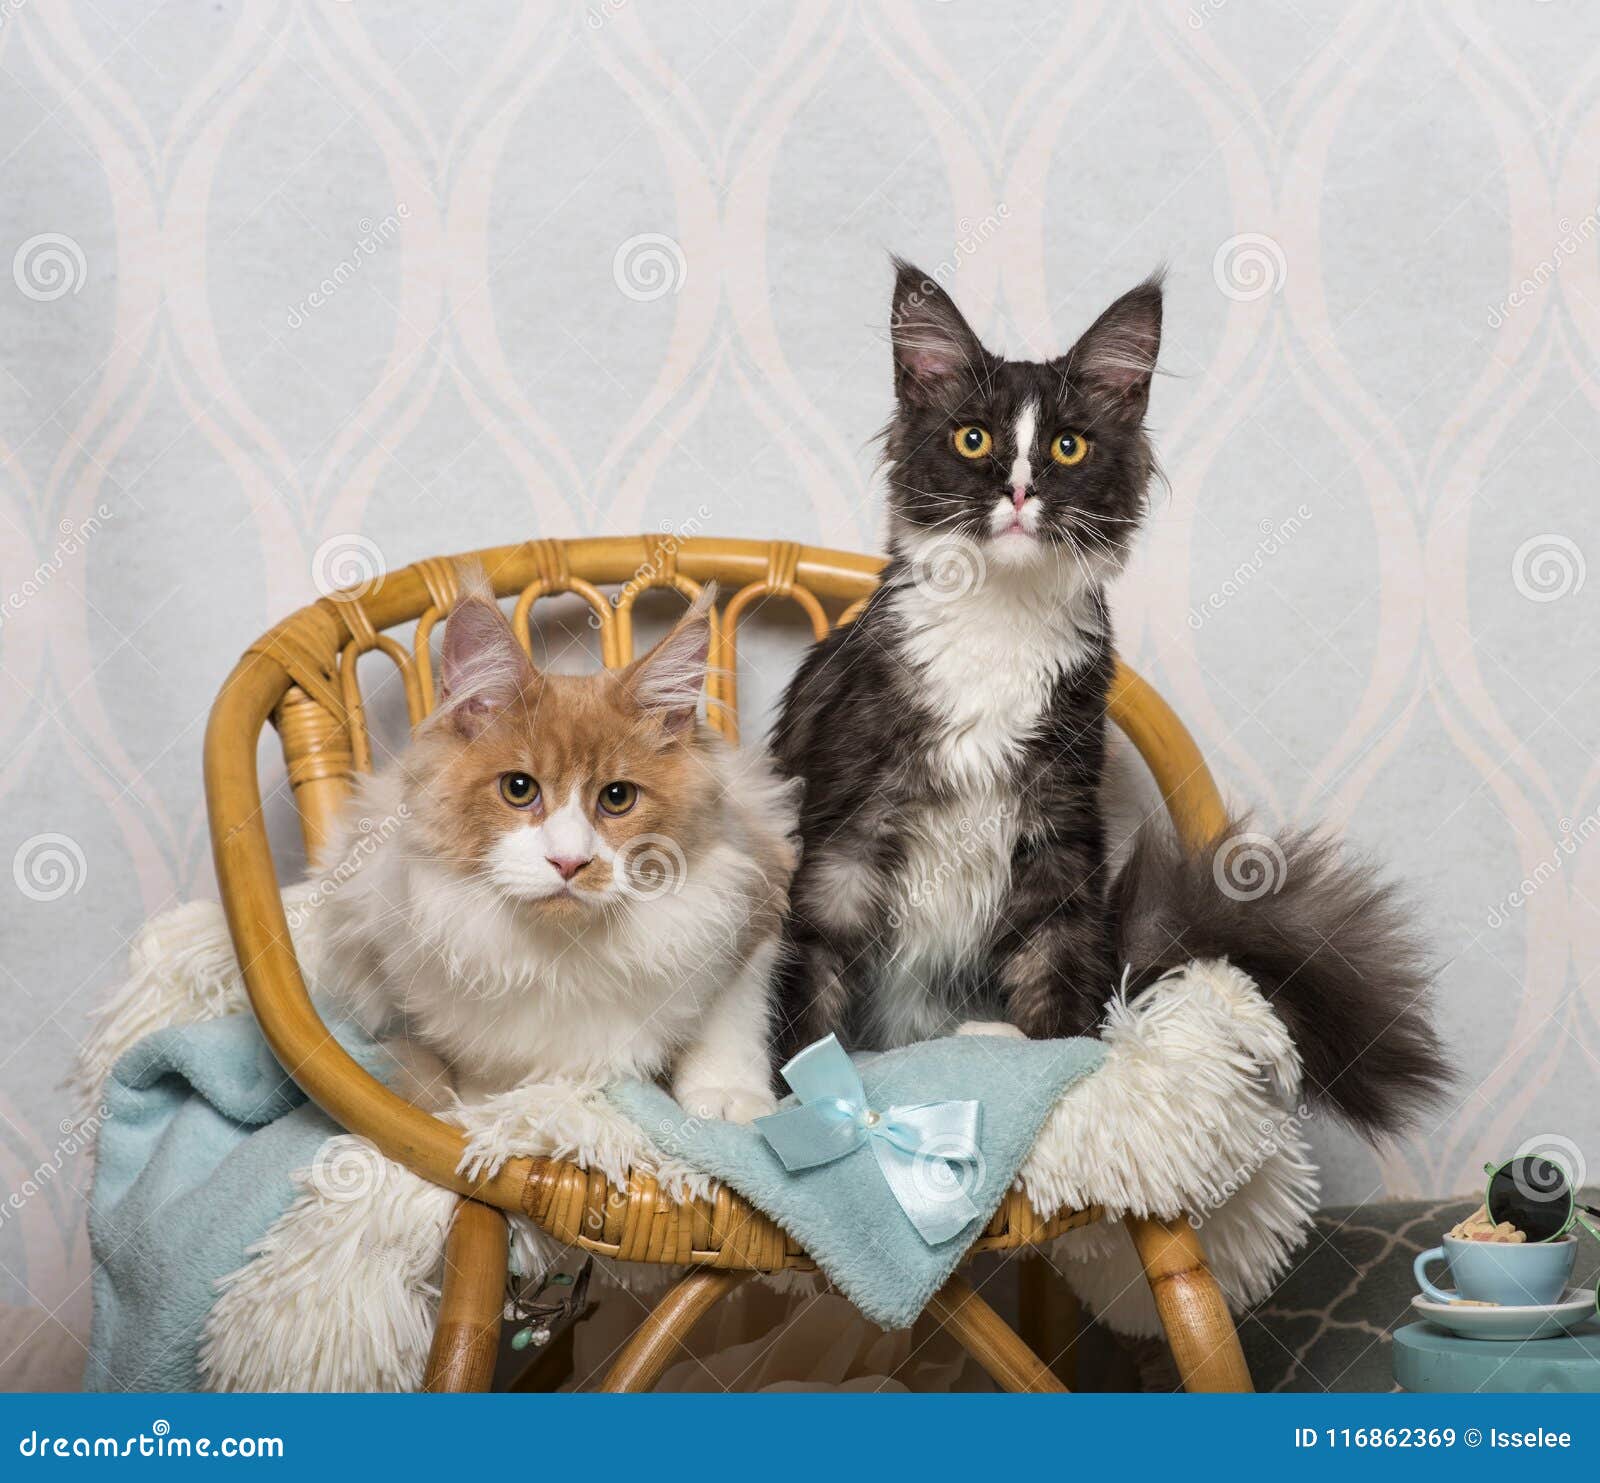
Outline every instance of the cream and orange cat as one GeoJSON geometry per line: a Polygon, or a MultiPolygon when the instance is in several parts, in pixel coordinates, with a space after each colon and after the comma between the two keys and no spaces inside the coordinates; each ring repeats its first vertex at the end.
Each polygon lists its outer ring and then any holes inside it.
{"type": "Polygon", "coordinates": [[[326,913],[327,981],[342,1009],[389,1043],[408,1070],[404,1090],[427,1105],[479,1100],[527,1081],[669,1076],[674,1094],[691,1112],[743,1121],[771,1110],[768,986],[794,860],[795,801],[757,751],[736,751],[697,717],[707,668],[709,596],[700,600],[650,653],[620,671],[578,676],[541,671],[525,656],[481,572],[469,572],[442,639],[439,706],[395,762],[361,784],[328,851],[326,913]]]}

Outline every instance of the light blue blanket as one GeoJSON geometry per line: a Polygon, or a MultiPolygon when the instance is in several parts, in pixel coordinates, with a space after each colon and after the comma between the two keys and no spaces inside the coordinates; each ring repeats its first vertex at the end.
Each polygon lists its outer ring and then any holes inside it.
{"type": "MultiPolygon", "coordinates": [[[[120,1057],[107,1083],[88,1221],[92,1260],[93,1317],[85,1389],[179,1391],[199,1388],[197,1357],[205,1319],[216,1298],[215,1281],[245,1264],[247,1250],[287,1208],[294,1195],[290,1175],[313,1164],[321,1143],[341,1130],[305,1097],[274,1057],[252,1016],[238,1015],[153,1033],[120,1057]]],[[[354,1028],[330,1022],[334,1034],[369,1071],[380,1077],[392,1058],[354,1028]]]]}
{"type": "MultiPolygon", "coordinates": [[[[237,1269],[295,1196],[290,1174],[312,1165],[322,1141],[341,1130],[306,1099],[275,1060],[252,1017],[243,1015],[157,1032],[121,1057],[108,1082],[89,1217],[94,1307],[86,1389],[186,1390],[198,1387],[197,1352],[218,1279],[237,1269]]],[[[691,1120],[658,1088],[634,1082],[612,1089],[612,1099],[666,1149],[738,1190],[798,1239],[832,1280],[870,1317],[889,1328],[911,1324],[998,1205],[1056,1099],[1067,1086],[1099,1065],[1104,1049],[1095,1041],[1036,1042],[976,1037],[940,1040],[859,1060],[871,1106],[976,1098],[983,1104],[980,1166],[967,1192],[981,1212],[963,1232],[933,1248],[925,1244],[888,1191],[875,1160],[864,1150],[829,1165],[792,1176],[752,1128],[691,1120]]],[[[350,1026],[330,1025],[337,1037],[372,1074],[382,1076],[388,1055],[350,1026]]]]}
{"type": "Polygon", "coordinates": [[[908,1327],[951,1273],[1001,1202],[1060,1093],[1103,1061],[1104,1045],[1091,1039],[1041,1041],[971,1036],[937,1039],[886,1053],[854,1057],[871,1108],[975,1099],[982,1103],[978,1167],[963,1186],[979,1214],[956,1235],[932,1247],[923,1240],[892,1194],[876,1160],[865,1146],[833,1163],[791,1174],[755,1128],[690,1118],[667,1094],[651,1084],[632,1083],[612,1089],[611,1099],[647,1130],[658,1146],[726,1183],[793,1235],[832,1281],[866,1316],[888,1329],[908,1327]]]}

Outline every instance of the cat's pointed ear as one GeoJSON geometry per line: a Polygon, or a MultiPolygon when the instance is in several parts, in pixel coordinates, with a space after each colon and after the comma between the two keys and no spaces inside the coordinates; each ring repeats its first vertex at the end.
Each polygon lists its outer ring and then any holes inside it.
{"type": "Polygon", "coordinates": [[[1162,314],[1162,282],[1158,273],[1113,302],[1058,363],[1073,389],[1098,404],[1109,417],[1137,421],[1144,417],[1160,345],[1162,314]]]}
{"type": "Polygon", "coordinates": [[[437,718],[470,739],[480,733],[496,716],[516,702],[536,672],[516,640],[512,628],[495,599],[492,588],[481,567],[467,563],[460,570],[460,595],[446,623],[441,654],[437,718]]]}
{"type": "Polygon", "coordinates": [[[951,299],[933,279],[898,257],[890,320],[894,355],[896,395],[901,401],[925,405],[942,403],[962,378],[980,374],[987,353],[951,299]]]}
{"type": "Polygon", "coordinates": [[[643,710],[655,716],[670,733],[680,733],[692,729],[707,676],[710,639],[710,613],[715,600],[715,584],[708,584],[672,630],[648,653],[625,668],[619,676],[635,703],[643,710]]]}

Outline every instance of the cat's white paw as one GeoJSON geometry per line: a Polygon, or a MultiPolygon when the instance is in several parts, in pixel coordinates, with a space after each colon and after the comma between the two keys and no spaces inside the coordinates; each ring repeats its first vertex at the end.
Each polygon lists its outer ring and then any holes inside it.
{"type": "Polygon", "coordinates": [[[1014,1025],[1007,1022],[970,1020],[962,1023],[954,1033],[958,1036],[990,1036],[1026,1039],[1024,1032],[1014,1025]]]}
{"type": "Polygon", "coordinates": [[[745,1086],[683,1086],[674,1088],[674,1098],[684,1110],[693,1116],[709,1120],[720,1120],[743,1124],[776,1111],[776,1102],[770,1092],[757,1087],[745,1086]]]}

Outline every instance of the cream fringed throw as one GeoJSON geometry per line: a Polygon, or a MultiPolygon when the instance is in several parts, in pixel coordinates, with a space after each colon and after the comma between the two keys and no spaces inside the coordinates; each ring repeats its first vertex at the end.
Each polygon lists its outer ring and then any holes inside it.
{"type": "MultiPolygon", "coordinates": [[[[1106,1062],[1064,1094],[1022,1167],[1019,1179],[1039,1213],[1099,1203],[1108,1222],[1072,1231],[1054,1245],[1069,1280],[1092,1311],[1126,1334],[1158,1333],[1154,1307],[1129,1240],[1116,1219],[1126,1211],[1198,1220],[1214,1275],[1237,1308],[1265,1296],[1308,1231],[1317,1191],[1298,1112],[1300,1067],[1286,1030],[1247,977],[1224,962],[1204,962],[1170,977],[1132,1002],[1114,1000],[1103,1032],[1106,1062]]],[[[414,1389],[420,1384],[437,1301],[444,1237],[456,1197],[384,1159],[359,1138],[330,1138],[313,1167],[296,1175],[297,1198],[223,1287],[207,1322],[200,1369],[213,1389],[414,1389]]],[[[103,1081],[115,1057],[151,1030],[248,1010],[220,907],[193,903],[151,923],[133,947],[129,981],[99,1013],[79,1070],[83,1106],[98,1108],[103,1081]]],[[[663,1157],[596,1087],[565,1082],[525,1087],[457,1113],[475,1162],[535,1154],[574,1159],[622,1184],[630,1171],[653,1174],[669,1193],[704,1194],[706,1178],[663,1157]]],[[[319,960],[315,905],[295,888],[286,893],[303,968],[314,987],[319,960]]],[[[542,1271],[560,1249],[535,1227],[514,1217],[515,1259],[524,1274],[542,1271]]],[[[608,1278],[634,1287],[659,1285],[673,1275],[667,1268],[601,1263],[608,1278]]]]}

